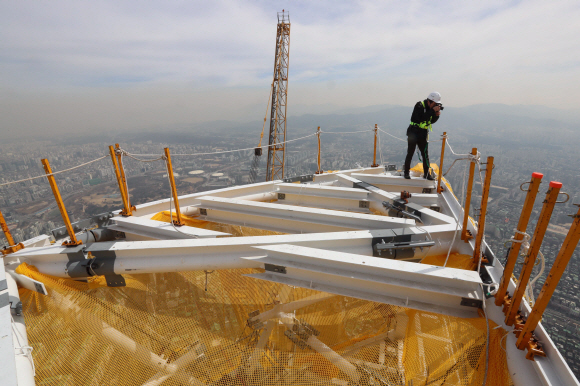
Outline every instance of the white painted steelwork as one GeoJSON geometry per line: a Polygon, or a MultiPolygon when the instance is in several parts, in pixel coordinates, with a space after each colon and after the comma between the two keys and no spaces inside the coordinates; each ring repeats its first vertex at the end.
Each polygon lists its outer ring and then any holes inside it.
{"type": "Polygon", "coordinates": [[[350,199],[355,200],[363,200],[367,198],[368,194],[365,190],[352,188],[348,188],[337,186],[333,186],[309,184],[280,183],[276,185],[278,189],[278,192],[282,193],[302,195],[307,195],[328,198],[350,199]]]}
{"type": "Polygon", "coordinates": [[[256,228],[289,233],[314,232],[326,232],[367,229],[387,229],[414,226],[414,220],[337,211],[313,208],[306,208],[279,204],[255,202],[248,202],[241,200],[206,196],[199,198],[200,210],[205,209],[207,214],[201,218],[213,221],[248,226],[256,228]]]}
{"type": "MultiPolygon", "coordinates": [[[[449,247],[454,229],[454,225],[441,225],[388,230],[338,232],[229,238],[139,241],[118,241],[94,243],[87,247],[82,246],[71,248],[59,246],[23,249],[17,252],[19,258],[37,267],[41,272],[59,277],[68,277],[69,256],[76,256],[84,251],[98,256],[104,252],[115,255],[114,268],[116,274],[137,273],[174,272],[188,270],[254,268],[259,268],[261,264],[240,258],[264,255],[263,252],[252,247],[276,244],[287,244],[300,245],[342,252],[347,252],[373,256],[372,242],[373,238],[384,238],[389,239],[402,234],[410,235],[418,240],[423,240],[428,236],[427,231],[437,241],[436,245],[430,248],[430,253],[445,253],[449,247]]],[[[427,249],[419,257],[427,256],[427,249]]]]}
{"type": "Polygon", "coordinates": [[[2,384],[8,386],[18,386],[18,378],[16,364],[16,358],[18,357],[15,352],[15,344],[14,340],[8,287],[4,264],[0,264],[0,369],[2,380],[2,384]]]}
{"type": "MultiPolygon", "coordinates": [[[[19,294],[17,284],[8,271],[5,276],[7,284],[10,304],[3,308],[8,308],[10,313],[11,328],[10,334],[12,337],[12,345],[13,343],[12,353],[15,364],[18,386],[32,386],[35,384],[34,377],[34,369],[31,346],[29,345],[24,317],[18,310],[22,308],[20,302],[19,294]]],[[[8,340],[6,336],[2,335],[0,340],[8,340]]]]}
{"type": "MultiPolygon", "coordinates": [[[[5,264],[24,262],[34,265],[42,272],[60,277],[71,277],[72,264],[82,264],[89,251],[94,257],[111,259],[115,274],[169,272],[210,269],[261,268],[271,264],[286,268],[286,274],[269,271],[251,276],[337,294],[442,313],[459,312],[455,300],[460,297],[479,299],[480,293],[473,289],[476,279],[466,281],[446,275],[449,269],[373,257],[373,244],[379,240],[411,235],[411,242],[433,240],[435,245],[422,251],[416,250],[416,258],[448,252],[454,234],[461,231],[463,209],[455,196],[447,188],[441,195],[435,194],[435,183],[418,178],[409,180],[385,173],[383,168],[361,168],[313,176],[313,181],[305,184],[291,184],[275,181],[197,193],[179,197],[183,213],[198,216],[201,209],[206,209],[207,219],[234,225],[245,225],[297,234],[251,237],[213,237],[227,235],[203,232],[195,227],[192,238],[202,233],[211,238],[175,239],[175,231],[148,219],[154,214],[169,209],[169,200],[162,200],[138,206],[133,218],[125,221],[121,217],[115,227],[126,226],[124,231],[131,237],[153,237],[161,240],[101,242],[70,248],[50,244],[46,236],[25,241],[26,248],[5,257],[5,264]],[[344,212],[350,210],[360,212],[363,208],[355,209],[355,202],[368,202],[370,208],[384,214],[388,213],[381,203],[397,200],[403,190],[412,192],[409,205],[421,214],[422,224],[414,225],[414,221],[382,216],[344,212]],[[276,200],[279,192],[287,195],[276,203],[258,202],[276,200]],[[439,206],[440,212],[428,209],[433,205],[439,206]],[[423,189],[433,189],[432,193],[423,193],[423,189]],[[307,207],[290,206],[289,202],[307,207]],[[362,229],[349,232],[344,229],[362,229]],[[413,271],[417,267],[425,272],[413,271]],[[405,269],[409,263],[413,269],[405,269]]],[[[579,385],[541,323],[535,331],[548,357],[529,361],[510,342],[507,349],[510,372],[516,385],[579,385]]],[[[176,376],[184,381],[197,383],[182,372],[161,363],[157,374],[148,381],[150,385],[158,385],[170,376],[176,376]]],[[[333,351],[324,355],[325,347],[318,347],[319,352],[357,380],[348,361],[333,351]]],[[[145,355],[149,354],[102,324],[104,334],[126,349],[135,349],[145,355]]],[[[491,301],[485,300],[488,317],[511,332],[511,327],[503,326],[503,314],[491,301]]],[[[400,338],[404,323],[399,323],[392,335],[398,342],[399,373],[403,371],[401,355],[404,343],[400,338]]],[[[456,240],[451,252],[473,254],[473,240],[467,243],[456,240]]],[[[496,258],[491,266],[482,266],[497,283],[503,270],[496,258]]],[[[0,332],[4,331],[8,314],[8,307],[0,307],[0,332]]],[[[20,286],[31,289],[38,285],[33,281],[13,276],[20,286]]],[[[192,352],[183,357],[182,362],[189,362],[199,356],[192,352]]],[[[478,233],[476,224],[469,220],[468,227],[474,236],[478,233]]],[[[272,317],[288,323],[288,312],[272,317]]],[[[302,304],[319,301],[315,299],[303,299],[302,304]]],[[[5,351],[0,340],[0,360],[5,351]]],[[[10,360],[2,360],[2,366],[10,366],[10,360]]],[[[314,349],[317,342],[309,342],[314,349]]],[[[0,300],[3,294],[0,286],[0,300]]]]}
{"type": "Polygon", "coordinates": [[[131,216],[128,217],[118,216],[111,219],[114,224],[107,227],[111,229],[127,233],[135,234],[153,239],[170,239],[205,238],[211,238],[229,236],[228,233],[221,232],[187,226],[173,227],[170,223],[131,216]]]}
{"type": "Polygon", "coordinates": [[[481,300],[479,288],[481,281],[477,272],[423,265],[407,262],[298,246],[283,244],[256,248],[266,252],[267,256],[247,259],[285,268],[286,273],[266,271],[262,274],[249,274],[250,277],[289,284],[294,283],[301,287],[316,289],[327,292],[369,300],[398,305],[410,308],[462,317],[477,317],[477,308],[461,305],[463,298],[481,300]]]}

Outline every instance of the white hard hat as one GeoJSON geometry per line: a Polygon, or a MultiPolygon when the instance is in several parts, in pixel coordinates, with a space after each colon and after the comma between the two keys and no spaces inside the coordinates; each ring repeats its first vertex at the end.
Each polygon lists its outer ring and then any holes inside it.
{"type": "Polygon", "coordinates": [[[428,99],[436,103],[441,103],[441,96],[439,92],[434,92],[430,93],[427,99],[428,99]]]}

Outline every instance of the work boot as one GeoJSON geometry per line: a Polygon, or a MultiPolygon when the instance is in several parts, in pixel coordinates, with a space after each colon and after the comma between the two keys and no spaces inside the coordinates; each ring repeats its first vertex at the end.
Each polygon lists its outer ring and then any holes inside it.
{"type": "Polygon", "coordinates": [[[424,178],[430,181],[434,181],[435,179],[431,174],[427,174],[423,176],[425,177],[424,178]]]}
{"type": "Polygon", "coordinates": [[[407,179],[411,179],[409,172],[405,172],[404,174],[404,178],[407,179]]]}

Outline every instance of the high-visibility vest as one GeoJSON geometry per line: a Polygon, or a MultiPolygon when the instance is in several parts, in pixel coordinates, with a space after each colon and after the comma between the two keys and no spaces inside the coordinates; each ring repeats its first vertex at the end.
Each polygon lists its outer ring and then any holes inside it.
{"type": "MultiPolygon", "coordinates": [[[[409,125],[413,125],[417,126],[422,129],[426,129],[427,130],[432,131],[431,116],[428,121],[417,123],[411,121],[409,125]]],[[[425,105],[424,101],[421,101],[422,104],[425,110],[425,105]]]]}

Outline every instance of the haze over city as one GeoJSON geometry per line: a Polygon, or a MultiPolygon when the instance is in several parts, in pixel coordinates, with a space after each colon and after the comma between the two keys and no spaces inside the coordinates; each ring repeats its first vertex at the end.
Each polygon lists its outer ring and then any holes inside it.
{"type": "Polygon", "coordinates": [[[576,80],[580,79],[580,52],[578,45],[580,6],[577,1],[514,1],[462,2],[458,1],[404,2],[363,1],[357,2],[256,1],[172,2],[8,2],[0,3],[0,136],[14,138],[35,134],[83,133],[94,130],[154,129],[172,127],[186,128],[202,122],[218,120],[259,121],[263,117],[272,75],[276,11],[289,10],[292,24],[289,82],[289,115],[339,112],[345,108],[385,104],[411,106],[433,89],[442,93],[445,107],[458,107],[486,103],[514,105],[540,105],[571,110],[576,105],[576,80]]]}

